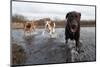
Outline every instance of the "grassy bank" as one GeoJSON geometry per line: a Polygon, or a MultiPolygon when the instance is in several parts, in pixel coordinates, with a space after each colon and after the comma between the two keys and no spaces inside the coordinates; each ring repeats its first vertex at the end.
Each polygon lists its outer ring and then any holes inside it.
{"type": "Polygon", "coordinates": [[[13,43],[12,46],[12,65],[17,65],[18,64],[19,65],[24,63],[26,58],[25,52],[23,48],[17,44],[15,43],[13,43]]]}

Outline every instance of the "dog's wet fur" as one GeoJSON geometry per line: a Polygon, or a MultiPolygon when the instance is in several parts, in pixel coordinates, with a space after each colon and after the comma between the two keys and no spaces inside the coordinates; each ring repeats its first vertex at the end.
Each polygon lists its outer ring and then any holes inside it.
{"type": "Polygon", "coordinates": [[[76,51],[79,47],[79,43],[80,33],[80,23],[81,13],[74,11],[67,13],[66,18],[67,21],[66,22],[65,32],[65,36],[66,44],[68,43],[68,39],[75,40],[76,44],[75,47],[76,45],[76,51]]]}

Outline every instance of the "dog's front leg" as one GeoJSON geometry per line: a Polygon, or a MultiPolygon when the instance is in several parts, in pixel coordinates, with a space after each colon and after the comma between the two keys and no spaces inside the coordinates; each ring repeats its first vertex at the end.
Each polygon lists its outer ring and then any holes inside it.
{"type": "Polygon", "coordinates": [[[55,33],[55,28],[54,29],[53,27],[52,32],[55,33]]]}
{"type": "Polygon", "coordinates": [[[35,33],[35,25],[32,29],[35,33]]]}
{"type": "Polygon", "coordinates": [[[79,40],[80,39],[76,40],[76,51],[80,52],[79,51],[79,40]]]}
{"type": "Polygon", "coordinates": [[[50,29],[49,35],[50,33],[50,37],[52,37],[52,31],[50,29]]]}
{"type": "Polygon", "coordinates": [[[79,40],[76,40],[76,47],[79,47],[79,40]]]}

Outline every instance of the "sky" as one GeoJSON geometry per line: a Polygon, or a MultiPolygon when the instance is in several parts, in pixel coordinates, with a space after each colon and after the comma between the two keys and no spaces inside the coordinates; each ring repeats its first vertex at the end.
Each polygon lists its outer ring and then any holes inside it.
{"type": "Polygon", "coordinates": [[[27,2],[21,2],[13,1],[12,4],[12,15],[13,15],[17,14],[22,15],[26,17],[30,20],[36,19],[35,20],[49,17],[50,18],[54,20],[55,19],[57,19],[64,20],[67,13],[71,11],[76,11],[81,13],[81,20],[95,20],[95,7],[93,6],[87,6],[73,5],[69,5],[59,4],[55,4],[41,3],[27,2]]]}

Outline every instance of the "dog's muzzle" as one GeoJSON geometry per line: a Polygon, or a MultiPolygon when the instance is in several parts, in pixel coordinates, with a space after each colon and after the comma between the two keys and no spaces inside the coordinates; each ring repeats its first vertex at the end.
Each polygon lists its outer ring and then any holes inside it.
{"type": "Polygon", "coordinates": [[[75,20],[71,21],[71,23],[70,28],[71,32],[76,32],[78,29],[78,22],[75,20]]]}

